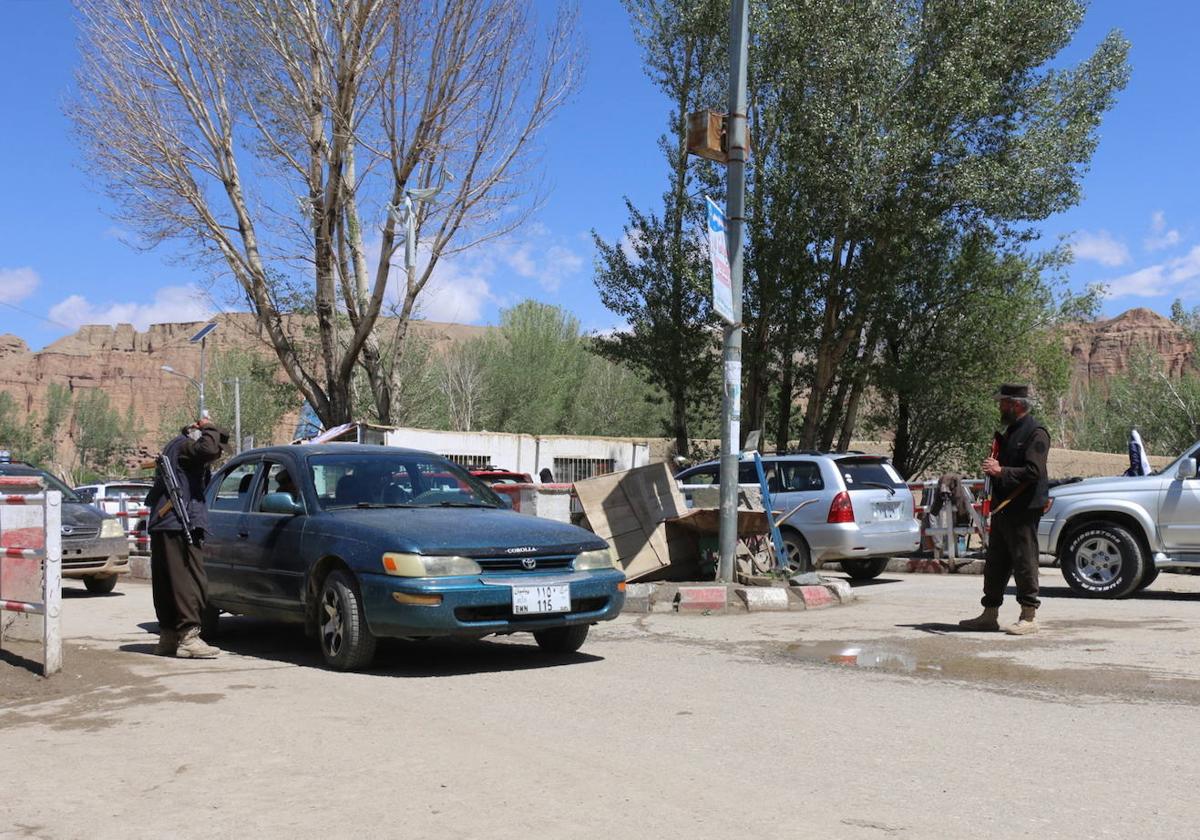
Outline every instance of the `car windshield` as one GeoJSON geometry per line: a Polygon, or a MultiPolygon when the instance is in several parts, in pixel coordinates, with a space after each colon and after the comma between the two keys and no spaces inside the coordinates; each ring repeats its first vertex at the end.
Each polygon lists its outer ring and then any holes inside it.
{"type": "Polygon", "coordinates": [[[428,454],[387,451],[381,448],[381,452],[317,455],[309,458],[309,467],[319,503],[322,509],[385,507],[409,508],[418,507],[501,507],[501,501],[489,488],[452,462],[428,454]]]}
{"type": "Polygon", "coordinates": [[[56,490],[62,493],[63,501],[78,502],[85,501],[74,490],[52,475],[42,470],[30,467],[8,467],[0,471],[0,475],[11,476],[34,476],[41,477],[45,483],[48,490],[56,490]]]}

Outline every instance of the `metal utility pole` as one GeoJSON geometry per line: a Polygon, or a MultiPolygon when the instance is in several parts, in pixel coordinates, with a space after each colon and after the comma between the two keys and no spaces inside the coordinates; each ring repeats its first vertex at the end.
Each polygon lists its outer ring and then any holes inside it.
{"type": "Polygon", "coordinates": [[[745,164],[747,148],[747,109],[748,17],[747,0],[732,0],[730,23],[730,69],[727,126],[727,152],[728,156],[726,212],[730,274],[734,319],[724,330],[723,356],[722,443],[720,465],[720,516],[718,580],[733,581],[737,538],[737,515],[742,367],[741,362],[742,327],[745,164]]]}

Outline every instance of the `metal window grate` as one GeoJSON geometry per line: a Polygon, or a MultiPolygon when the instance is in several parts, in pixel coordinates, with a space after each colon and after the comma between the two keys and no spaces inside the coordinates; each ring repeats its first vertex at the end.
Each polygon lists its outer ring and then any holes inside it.
{"type": "Polygon", "coordinates": [[[561,483],[572,483],[601,475],[608,474],[614,471],[615,463],[614,459],[576,458],[554,458],[554,481],[561,483]]]}
{"type": "Polygon", "coordinates": [[[490,455],[443,454],[446,459],[467,469],[480,468],[489,467],[492,463],[492,459],[490,455]]]}

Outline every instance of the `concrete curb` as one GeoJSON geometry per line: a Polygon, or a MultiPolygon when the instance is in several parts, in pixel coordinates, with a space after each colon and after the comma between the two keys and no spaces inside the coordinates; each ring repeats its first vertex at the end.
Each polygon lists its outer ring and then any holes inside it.
{"type": "Polygon", "coordinates": [[[673,582],[633,583],[627,585],[624,613],[635,614],[661,613],[701,615],[717,615],[734,613],[794,611],[849,604],[857,599],[847,581],[823,579],[819,585],[791,586],[780,580],[769,586],[750,586],[739,584],[673,582]]]}
{"type": "MultiPolygon", "coordinates": [[[[952,565],[949,561],[925,556],[901,556],[889,559],[885,572],[900,573],[960,574],[967,575],[982,575],[984,567],[984,558],[979,556],[956,559],[952,565]]],[[[1055,567],[1050,555],[1044,555],[1039,563],[1043,567],[1055,567]]]]}

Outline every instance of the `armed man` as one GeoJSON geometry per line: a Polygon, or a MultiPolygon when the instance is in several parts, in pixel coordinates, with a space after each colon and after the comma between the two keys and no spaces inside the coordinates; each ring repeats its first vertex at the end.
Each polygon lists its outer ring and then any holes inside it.
{"type": "Polygon", "coordinates": [[[982,604],[984,609],[980,616],[958,622],[966,630],[999,631],[998,611],[1010,576],[1015,580],[1020,613],[1019,621],[1005,629],[1008,634],[1023,635],[1037,632],[1036,613],[1039,606],[1039,574],[1037,526],[1048,499],[1047,459],[1051,438],[1044,425],[1029,413],[1031,403],[1028,385],[1004,384],[993,397],[998,400],[1001,420],[1007,428],[994,440],[992,456],[983,460],[982,469],[991,479],[991,528],[985,562],[982,604]]]}
{"type": "Polygon", "coordinates": [[[228,436],[205,416],[168,442],[158,457],[155,482],[145,501],[151,512],[147,525],[151,540],[152,594],[160,632],[155,654],[185,658],[215,658],[220,650],[200,639],[201,616],[207,599],[207,579],[203,561],[203,542],[208,519],[204,492],[211,475],[210,464],[220,457],[222,445],[228,442],[228,436]]]}

